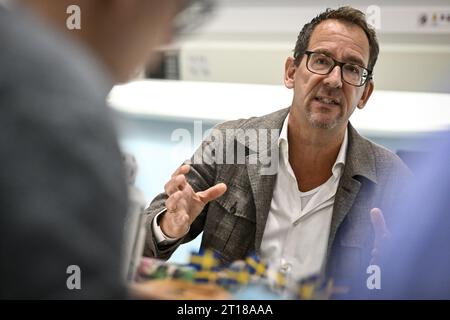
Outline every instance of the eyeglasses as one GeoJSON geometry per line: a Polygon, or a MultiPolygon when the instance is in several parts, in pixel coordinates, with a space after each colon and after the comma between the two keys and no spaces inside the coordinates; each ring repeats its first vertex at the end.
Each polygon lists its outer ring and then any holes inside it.
{"type": "Polygon", "coordinates": [[[323,53],[314,52],[310,51],[305,51],[307,58],[306,66],[309,71],[313,73],[321,75],[325,75],[329,74],[333,70],[335,66],[339,66],[341,70],[341,78],[347,83],[351,85],[359,87],[364,85],[372,76],[372,71],[364,67],[355,64],[340,62],[327,55],[323,53]]]}

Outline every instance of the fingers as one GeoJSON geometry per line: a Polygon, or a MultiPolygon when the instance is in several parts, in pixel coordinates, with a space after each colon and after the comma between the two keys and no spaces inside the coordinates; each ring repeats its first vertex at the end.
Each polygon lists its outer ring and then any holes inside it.
{"type": "Polygon", "coordinates": [[[186,181],[185,174],[189,173],[190,167],[189,165],[182,165],[171,175],[171,179],[165,184],[164,189],[167,195],[170,196],[179,190],[183,190],[186,184],[186,181]]]}
{"type": "Polygon", "coordinates": [[[177,169],[171,176],[172,178],[176,176],[181,174],[184,175],[188,173],[190,169],[190,166],[188,165],[183,165],[178,168],[177,169]]]}
{"type": "Polygon", "coordinates": [[[164,189],[167,195],[170,196],[176,192],[184,189],[187,183],[184,174],[179,174],[181,175],[175,175],[165,184],[164,189]]]}
{"type": "Polygon", "coordinates": [[[227,188],[226,184],[222,183],[220,183],[204,191],[198,192],[197,191],[197,195],[204,204],[205,204],[210,201],[214,200],[221,196],[226,192],[227,188]]]}
{"type": "Polygon", "coordinates": [[[178,203],[180,200],[182,196],[182,191],[177,191],[167,198],[165,203],[166,207],[169,212],[174,212],[179,208],[178,203]]]}
{"type": "Polygon", "coordinates": [[[172,238],[178,238],[184,236],[189,229],[190,223],[190,218],[188,212],[188,203],[184,196],[183,191],[178,191],[169,196],[165,203],[167,210],[163,215],[161,221],[161,227],[165,235],[172,238]]]}
{"type": "Polygon", "coordinates": [[[375,232],[375,237],[381,240],[382,239],[386,238],[389,234],[384,217],[383,213],[382,212],[379,208],[373,208],[370,212],[371,221],[375,232]]]}
{"type": "Polygon", "coordinates": [[[371,252],[371,259],[370,264],[378,264],[381,256],[381,252],[383,243],[389,236],[389,232],[382,212],[379,208],[373,208],[370,212],[370,217],[372,225],[374,229],[375,234],[374,245],[373,249],[371,252]]]}
{"type": "Polygon", "coordinates": [[[195,193],[187,181],[185,176],[190,170],[190,165],[184,165],[176,170],[164,187],[165,191],[168,196],[165,203],[168,211],[162,215],[160,225],[164,233],[168,236],[174,238],[178,238],[184,236],[189,229],[190,225],[202,211],[206,203],[219,197],[225,193],[227,188],[224,183],[220,183],[202,192],[195,193]]]}

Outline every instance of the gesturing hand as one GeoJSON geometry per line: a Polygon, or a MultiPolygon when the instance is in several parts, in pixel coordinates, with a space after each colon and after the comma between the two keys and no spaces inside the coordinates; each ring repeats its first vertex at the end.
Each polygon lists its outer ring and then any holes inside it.
{"type": "Polygon", "coordinates": [[[184,236],[189,229],[191,224],[201,212],[206,204],[211,201],[216,199],[225,193],[227,189],[226,185],[222,183],[217,184],[204,191],[195,192],[187,181],[185,176],[190,170],[190,165],[183,165],[176,170],[172,175],[170,180],[166,183],[164,188],[167,195],[169,196],[165,203],[168,211],[162,215],[160,226],[165,235],[172,238],[178,238],[184,236]]]}

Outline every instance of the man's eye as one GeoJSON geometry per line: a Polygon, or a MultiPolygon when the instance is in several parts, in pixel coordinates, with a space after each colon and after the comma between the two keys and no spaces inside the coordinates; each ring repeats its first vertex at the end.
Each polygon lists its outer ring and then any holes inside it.
{"type": "Polygon", "coordinates": [[[329,59],[323,58],[316,58],[314,62],[316,64],[314,65],[323,66],[329,66],[330,64],[330,63],[329,59]]]}
{"type": "Polygon", "coordinates": [[[346,69],[348,69],[346,70],[352,73],[360,75],[358,74],[360,74],[360,70],[357,66],[347,65],[346,69]]]}

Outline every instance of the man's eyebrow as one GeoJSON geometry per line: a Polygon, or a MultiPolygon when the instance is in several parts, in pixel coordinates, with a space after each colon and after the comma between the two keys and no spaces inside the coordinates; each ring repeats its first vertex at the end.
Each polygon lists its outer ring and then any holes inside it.
{"type": "Polygon", "coordinates": [[[359,58],[354,56],[350,56],[346,58],[345,57],[345,62],[346,62],[354,64],[365,67],[365,65],[363,61],[359,58]]]}
{"type": "Polygon", "coordinates": [[[327,55],[331,57],[333,57],[331,53],[328,50],[324,49],[318,49],[314,50],[311,50],[314,52],[323,54],[327,55]]]}
{"type": "MultiPolygon", "coordinates": [[[[355,56],[347,56],[349,57],[345,58],[343,62],[359,65],[365,67],[365,63],[359,58],[355,56]]],[[[313,51],[315,52],[327,55],[334,58],[334,56],[326,49],[318,49],[313,51]]]]}

